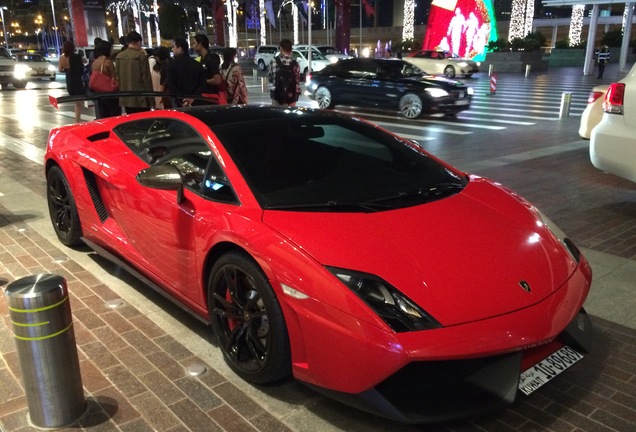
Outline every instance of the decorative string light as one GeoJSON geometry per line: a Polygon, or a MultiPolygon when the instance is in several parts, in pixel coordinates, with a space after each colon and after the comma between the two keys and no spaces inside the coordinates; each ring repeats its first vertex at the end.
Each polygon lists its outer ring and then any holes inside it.
{"type": "Polygon", "coordinates": [[[292,7],[293,27],[293,41],[294,45],[300,44],[299,43],[299,23],[298,16],[299,12],[298,8],[295,3],[292,3],[292,7]]]}
{"type": "Polygon", "coordinates": [[[575,46],[580,44],[583,24],[584,13],[585,9],[585,5],[581,4],[577,4],[572,6],[572,13],[570,26],[569,33],[569,46],[575,46]]]}
{"type": "Polygon", "coordinates": [[[414,31],[415,15],[414,11],[415,7],[415,0],[405,0],[404,7],[404,11],[403,30],[402,39],[405,40],[414,38],[414,31]]]}
{"type": "Polygon", "coordinates": [[[522,38],[526,35],[524,33],[525,27],[525,12],[526,14],[525,0],[513,0],[512,5],[509,28],[509,40],[517,38],[522,38]]]}
{"type": "Polygon", "coordinates": [[[524,37],[532,32],[533,21],[534,17],[534,0],[527,0],[526,7],[525,18],[524,33],[522,37],[524,37]]]}
{"type": "Polygon", "coordinates": [[[260,44],[262,45],[266,44],[266,25],[265,8],[265,4],[264,0],[259,0],[260,22],[260,44]]]}

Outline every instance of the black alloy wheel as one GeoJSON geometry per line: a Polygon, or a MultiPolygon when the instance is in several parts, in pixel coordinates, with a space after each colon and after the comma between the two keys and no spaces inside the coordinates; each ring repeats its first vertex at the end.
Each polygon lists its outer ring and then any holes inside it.
{"type": "Polygon", "coordinates": [[[219,258],[212,269],[209,281],[209,306],[212,325],[227,363],[237,374],[247,381],[259,384],[275,382],[291,375],[291,356],[287,330],[281,309],[274,292],[265,275],[255,262],[246,254],[238,252],[230,252],[219,258]]]}
{"type": "Polygon", "coordinates": [[[66,178],[61,170],[58,166],[53,166],[49,171],[47,175],[47,199],[50,217],[57,236],[61,243],[67,246],[76,246],[81,244],[81,237],[82,235],[80,221],[74,198],[66,178]]]}

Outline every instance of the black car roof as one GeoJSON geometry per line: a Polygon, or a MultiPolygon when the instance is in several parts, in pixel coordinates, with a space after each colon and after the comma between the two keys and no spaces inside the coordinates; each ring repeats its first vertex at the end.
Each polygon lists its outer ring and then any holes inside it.
{"type": "Polygon", "coordinates": [[[274,107],[267,105],[248,105],[237,107],[233,106],[221,105],[217,106],[211,105],[179,109],[198,119],[212,127],[219,124],[228,124],[253,121],[262,121],[297,118],[301,115],[307,118],[337,118],[341,119],[350,117],[339,113],[307,108],[274,107]]]}

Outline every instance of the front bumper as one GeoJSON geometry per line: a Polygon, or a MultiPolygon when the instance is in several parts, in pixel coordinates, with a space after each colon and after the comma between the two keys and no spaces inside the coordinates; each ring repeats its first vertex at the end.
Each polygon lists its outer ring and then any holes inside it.
{"type": "Polygon", "coordinates": [[[591,344],[592,324],[587,314],[582,308],[579,313],[559,336],[552,343],[522,351],[495,356],[461,360],[441,361],[422,361],[410,363],[371,389],[355,394],[335,391],[308,384],[307,385],[322,394],[356,408],[390,419],[406,423],[427,423],[444,421],[471,416],[503,408],[513,403],[519,395],[518,386],[522,363],[526,369],[566,344],[581,353],[589,353],[591,344]],[[529,365],[527,360],[533,360],[529,365]]]}

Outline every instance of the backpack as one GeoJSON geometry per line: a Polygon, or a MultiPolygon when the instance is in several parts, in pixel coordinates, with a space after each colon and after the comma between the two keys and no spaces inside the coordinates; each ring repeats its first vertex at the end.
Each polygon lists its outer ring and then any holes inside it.
{"type": "Polygon", "coordinates": [[[284,65],[278,56],[275,60],[278,66],[275,73],[274,84],[274,99],[280,104],[288,104],[296,102],[298,99],[296,78],[294,72],[297,63],[294,59],[289,65],[284,65]]]}

